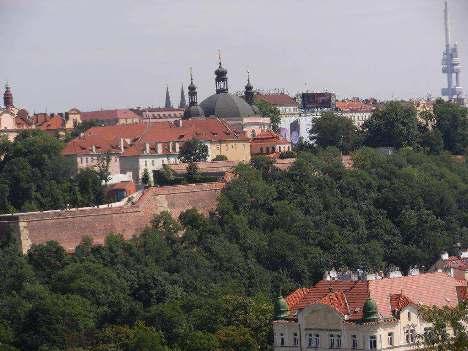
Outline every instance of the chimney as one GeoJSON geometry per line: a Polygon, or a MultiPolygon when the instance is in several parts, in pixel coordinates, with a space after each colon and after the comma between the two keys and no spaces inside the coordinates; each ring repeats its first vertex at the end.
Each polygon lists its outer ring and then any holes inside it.
{"type": "Polygon", "coordinates": [[[95,145],[92,145],[92,152],[95,153],[96,153],[96,149],[95,145]]]}
{"type": "Polygon", "coordinates": [[[149,143],[145,143],[145,153],[148,154],[150,153],[150,147],[149,143]]]}
{"type": "Polygon", "coordinates": [[[388,275],[388,278],[395,278],[402,277],[402,273],[400,271],[398,267],[395,267],[391,270],[390,271],[388,275]]]}
{"type": "Polygon", "coordinates": [[[174,121],[174,124],[175,126],[180,128],[181,126],[182,128],[183,123],[182,119],[178,119],[174,121]]]}
{"type": "Polygon", "coordinates": [[[465,259],[463,258],[468,258],[468,249],[464,249],[464,251],[463,249],[460,255],[460,258],[465,259]]]}
{"type": "Polygon", "coordinates": [[[441,255],[441,260],[446,261],[444,260],[448,260],[449,256],[448,252],[446,251],[444,251],[441,255]]]}
{"type": "Polygon", "coordinates": [[[122,154],[124,151],[124,139],[122,138],[120,138],[120,150],[122,154]]]}

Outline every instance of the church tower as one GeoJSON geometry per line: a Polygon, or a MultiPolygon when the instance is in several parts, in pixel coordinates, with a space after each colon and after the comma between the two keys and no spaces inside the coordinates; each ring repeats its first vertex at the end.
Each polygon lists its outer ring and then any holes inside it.
{"type": "Polygon", "coordinates": [[[222,67],[221,56],[220,51],[219,53],[219,65],[217,69],[215,71],[215,78],[216,94],[224,93],[228,93],[228,88],[227,71],[226,69],[222,67]]]}
{"type": "Polygon", "coordinates": [[[186,108],[186,103],[185,94],[183,86],[183,83],[181,86],[181,93],[179,105],[179,108],[184,109],[186,108]]]}
{"type": "Polygon", "coordinates": [[[165,108],[172,108],[172,106],[169,92],[168,87],[167,85],[166,87],[166,91],[165,104],[165,108]]]}
{"type": "Polygon", "coordinates": [[[202,108],[198,105],[197,98],[197,88],[193,81],[193,78],[192,71],[190,68],[190,83],[188,87],[189,106],[185,109],[183,118],[186,119],[194,118],[199,117],[204,117],[204,112],[202,108]]]}
{"type": "Polygon", "coordinates": [[[9,108],[14,107],[13,102],[13,96],[9,86],[8,83],[5,85],[4,100],[4,106],[5,108],[9,108]]]}
{"type": "Polygon", "coordinates": [[[250,81],[250,73],[251,72],[247,71],[248,75],[247,83],[245,87],[244,97],[246,102],[250,105],[253,105],[254,103],[254,94],[253,87],[250,81]]]}

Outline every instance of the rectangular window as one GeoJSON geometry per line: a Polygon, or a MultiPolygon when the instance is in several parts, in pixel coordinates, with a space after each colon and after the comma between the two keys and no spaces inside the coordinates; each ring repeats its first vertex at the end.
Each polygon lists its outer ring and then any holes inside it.
{"type": "Polygon", "coordinates": [[[408,321],[411,321],[411,312],[409,312],[407,313],[408,319],[408,321]]]}
{"type": "Polygon", "coordinates": [[[156,165],[155,164],[155,161],[153,159],[152,161],[152,166],[156,165]]]}
{"type": "Polygon", "coordinates": [[[388,338],[387,343],[388,341],[388,346],[393,346],[394,344],[394,335],[391,331],[389,334],[388,332],[388,338]]]}
{"type": "Polygon", "coordinates": [[[315,335],[311,333],[309,334],[308,335],[308,347],[317,348],[320,346],[320,338],[319,334],[315,334],[315,335]]]}
{"type": "Polygon", "coordinates": [[[374,350],[377,349],[377,338],[374,334],[374,336],[369,336],[369,348],[370,350],[374,350]]]}
{"type": "Polygon", "coordinates": [[[295,333],[293,335],[293,345],[296,346],[299,344],[298,335],[299,334],[295,333]]]}
{"type": "Polygon", "coordinates": [[[284,335],[282,332],[280,335],[280,346],[284,346],[285,344],[285,340],[284,335]]]}
{"type": "Polygon", "coordinates": [[[336,348],[341,348],[341,335],[337,334],[336,337],[336,348]]]}
{"type": "Polygon", "coordinates": [[[416,341],[416,337],[417,337],[415,329],[410,329],[410,341],[411,343],[415,343],[416,341]]]}
{"type": "Polygon", "coordinates": [[[330,334],[329,337],[329,348],[331,349],[335,348],[335,336],[334,334],[330,334]]]}
{"type": "Polygon", "coordinates": [[[352,349],[354,350],[358,348],[358,342],[357,337],[356,335],[352,335],[352,349]]]}

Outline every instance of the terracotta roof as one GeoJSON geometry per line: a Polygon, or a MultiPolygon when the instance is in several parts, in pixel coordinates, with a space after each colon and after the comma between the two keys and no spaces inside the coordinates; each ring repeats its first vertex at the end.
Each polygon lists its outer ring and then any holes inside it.
{"type": "Polygon", "coordinates": [[[375,108],[374,106],[360,101],[337,101],[336,104],[336,108],[344,112],[372,112],[376,109],[375,108]]]}
{"type": "Polygon", "coordinates": [[[458,303],[458,299],[456,287],[460,282],[444,273],[437,272],[435,273],[429,273],[412,276],[407,276],[395,278],[369,281],[369,288],[370,296],[376,301],[379,312],[383,317],[392,317],[390,301],[391,294],[402,294],[415,303],[430,306],[434,305],[439,307],[448,306],[455,307],[458,303]]]}
{"type": "Polygon", "coordinates": [[[399,311],[403,309],[407,306],[411,304],[414,304],[409,298],[404,295],[400,293],[398,294],[391,294],[390,297],[390,301],[391,311],[399,311]]]}
{"type": "MultiPolygon", "coordinates": [[[[322,280],[311,288],[292,306],[294,310],[301,309],[312,304],[323,303],[334,307],[338,312],[343,313],[343,299],[346,299],[349,316],[349,320],[358,320],[362,318],[362,308],[365,301],[369,295],[368,286],[366,281],[330,281],[322,280]],[[331,293],[339,293],[344,294],[344,296],[332,298],[327,298],[325,297],[331,293]]],[[[299,295],[296,290],[293,294],[299,295]]],[[[285,300],[288,302],[289,297],[285,300]]]]}
{"type": "Polygon", "coordinates": [[[146,112],[174,112],[178,113],[182,112],[183,113],[185,109],[181,108],[170,108],[162,107],[159,107],[155,108],[144,108],[137,111],[146,112]]]}
{"type": "Polygon", "coordinates": [[[81,112],[80,117],[82,121],[97,120],[108,121],[108,120],[131,119],[140,119],[140,116],[134,112],[128,109],[114,109],[110,110],[105,110],[85,112],[81,112]]]}
{"type": "Polygon", "coordinates": [[[84,154],[89,154],[94,146],[97,152],[112,152],[119,153],[123,156],[132,156],[143,154],[146,149],[146,144],[150,145],[150,153],[156,153],[156,143],[161,143],[163,153],[171,153],[169,150],[169,142],[182,142],[193,139],[197,139],[205,141],[246,141],[250,140],[240,132],[230,126],[225,122],[215,118],[206,118],[208,119],[184,120],[181,126],[171,122],[158,122],[150,124],[145,124],[115,125],[89,128],[82,136],[76,138],[67,144],[63,151],[63,155],[84,154]],[[121,149],[121,143],[123,143],[123,153],[121,149]]]}
{"type": "Polygon", "coordinates": [[[468,258],[463,258],[455,256],[451,256],[446,260],[442,260],[441,265],[445,268],[452,268],[462,270],[468,270],[468,258]]]}
{"type": "Polygon", "coordinates": [[[107,189],[108,192],[112,191],[121,190],[125,190],[127,194],[128,195],[132,194],[136,192],[136,186],[134,182],[132,181],[122,181],[108,186],[107,189]]]}
{"type": "Polygon", "coordinates": [[[313,304],[324,304],[334,307],[340,314],[348,314],[348,320],[362,320],[362,307],[369,296],[376,302],[380,315],[384,318],[392,318],[392,310],[400,310],[410,304],[418,304],[441,307],[446,306],[454,307],[458,304],[460,297],[466,298],[466,282],[460,282],[444,273],[428,273],[418,275],[367,281],[332,281],[322,280],[310,288],[302,288],[295,291],[286,298],[291,313],[313,304]]]}
{"type": "MultiPolygon", "coordinates": [[[[198,169],[199,173],[223,173],[232,171],[239,163],[238,161],[214,161],[210,162],[196,162],[198,169]]],[[[185,174],[186,172],[187,164],[183,163],[179,163],[177,164],[169,164],[167,165],[170,169],[179,174],[185,174]]]]}
{"type": "Polygon", "coordinates": [[[296,107],[298,106],[297,102],[293,98],[286,94],[282,93],[279,93],[275,94],[257,94],[255,97],[256,100],[260,100],[265,101],[275,106],[281,106],[296,107]]]}
{"type": "Polygon", "coordinates": [[[61,117],[58,115],[48,115],[44,113],[45,114],[35,114],[32,118],[32,122],[36,127],[37,128],[45,131],[48,130],[54,130],[63,129],[65,124],[65,120],[61,117]]]}
{"type": "Polygon", "coordinates": [[[290,145],[289,141],[278,134],[275,133],[271,131],[260,131],[262,132],[256,135],[256,136],[252,138],[251,143],[258,144],[271,144],[273,141],[275,144],[279,144],[290,145]]]}

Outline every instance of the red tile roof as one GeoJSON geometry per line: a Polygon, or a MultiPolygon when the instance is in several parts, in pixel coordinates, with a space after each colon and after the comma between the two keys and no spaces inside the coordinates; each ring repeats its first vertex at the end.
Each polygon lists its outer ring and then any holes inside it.
{"type": "Polygon", "coordinates": [[[32,122],[36,127],[37,128],[45,131],[50,130],[56,130],[63,129],[65,125],[65,120],[61,117],[58,115],[37,114],[32,117],[32,122]]]}
{"type": "Polygon", "coordinates": [[[414,304],[409,298],[404,295],[400,293],[401,294],[391,294],[390,297],[390,301],[391,311],[400,311],[410,304],[414,304]]]}
{"type": "MultiPolygon", "coordinates": [[[[320,281],[303,295],[302,298],[293,305],[294,310],[301,309],[312,304],[324,303],[333,307],[342,314],[343,311],[342,302],[337,303],[332,299],[323,299],[331,293],[341,292],[346,300],[347,304],[347,308],[350,320],[357,320],[362,318],[362,306],[369,295],[368,286],[366,281],[329,281],[323,280],[320,281]]],[[[298,295],[297,291],[292,294],[298,295]]],[[[288,303],[288,298],[286,300],[288,303]]]]}
{"type": "Polygon", "coordinates": [[[336,108],[344,112],[371,112],[375,110],[375,106],[359,101],[337,101],[336,104],[336,108]]]}
{"type": "Polygon", "coordinates": [[[444,269],[445,268],[452,268],[462,270],[468,270],[468,258],[463,258],[455,256],[450,256],[447,260],[443,260],[441,263],[444,269]]]}
{"type": "Polygon", "coordinates": [[[97,120],[106,121],[110,120],[131,119],[140,119],[140,116],[134,112],[128,109],[114,109],[110,110],[105,110],[85,112],[81,112],[80,117],[82,121],[97,120]]]}
{"type": "Polygon", "coordinates": [[[458,304],[460,297],[466,298],[466,282],[460,282],[444,273],[428,273],[418,275],[367,281],[320,281],[311,288],[302,288],[295,291],[286,298],[289,308],[292,313],[311,304],[324,304],[334,307],[340,314],[348,314],[348,320],[362,320],[362,307],[369,296],[376,302],[379,312],[383,318],[391,318],[393,309],[400,310],[410,304],[418,304],[441,307],[446,306],[454,307],[458,304]]]}
{"type": "Polygon", "coordinates": [[[298,106],[297,102],[293,98],[286,94],[282,93],[277,93],[279,94],[260,94],[256,95],[255,99],[265,101],[275,106],[281,106],[296,107],[298,106]]]}
{"type": "Polygon", "coordinates": [[[390,302],[389,304],[390,295],[395,294],[402,294],[415,303],[430,306],[434,305],[439,307],[448,306],[453,307],[458,304],[458,300],[456,288],[459,282],[445,273],[438,272],[434,273],[429,273],[412,276],[407,276],[389,279],[369,281],[369,288],[370,296],[376,301],[379,312],[383,317],[392,317],[390,302]]]}
{"type": "Polygon", "coordinates": [[[261,131],[261,133],[257,134],[253,139],[252,137],[251,143],[256,144],[269,144],[273,143],[277,145],[290,145],[290,142],[286,139],[278,134],[275,133],[271,131],[261,131]]]}
{"type": "Polygon", "coordinates": [[[184,120],[180,127],[171,122],[159,122],[147,124],[116,125],[90,128],[81,136],[74,139],[65,146],[63,153],[65,155],[82,154],[89,154],[94,146],[97,152],[109,152],[119,153],[123,156],[132,156],[144,153],[147,143],[150,144],[150,153],[156,153],[156,143],[161,143],[163,148],[163,153],[169,153],[169,142],[181,142],[193,139],[197,139],[205,141],[248,141],[244,134],[234,129],[224,121],[214,118],[206,118],[208,119],[184,120]],[[124,150],[121,150],[120,142],[123,142],[124,150]]]}

